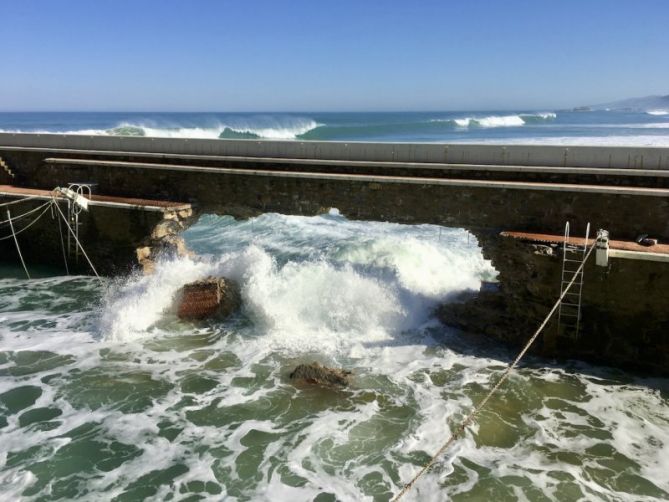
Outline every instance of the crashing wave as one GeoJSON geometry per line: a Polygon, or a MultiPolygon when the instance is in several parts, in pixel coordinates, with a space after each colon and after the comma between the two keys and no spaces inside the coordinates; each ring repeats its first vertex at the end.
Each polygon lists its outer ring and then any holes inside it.
{"type": "MultiPolygon", "coordinates": [[[[258,116],[246,119],[234,118],[225,122],[218,122],[210,126],[204,126],[172,124],[167,125],[137,122],[122,122],[109,129],[85,129],[61,131],[33,130],[28,132],[39,134],[62,134],[149,137],[201,139],[216,139],[220,138],[235,139],[267,139],[286,140],[295,139],[323,125],[309,118],[291,117],[258,116]]],[[[22,131],[0,130],[0,132],[26,132],[22,131]]]]}
{"type": "Polygon", "coordinates": [[[649,110],[645,112],[650,115],[659,116],[669,115],[669,110],[649,110]]]}
{"type": "Polygon", "coordinates": [[[503,115],[494,115],[482,117],[469,117],[453,119],[434,119],[430,122],[440,122],[451,123],[461,128],[476,127],[486,128],[503,127],[518,127],[530,123],[539,123],[553,120],[557,117],[556,113],[550,112],[542,112],[544,113],[503,115]]]}
{"type": "Polygon", "coordinates": [[[125,123],[104,132],[107,134],[121,136],[141,136],[179,138],[194,138],[215,139],[219,138],[236,139],[294,139],[321,125],[311,119],[295,117],[284,117],[280,118],[268,117],[261,117],[245,121],[230,121],[230,123],[219,123],[210,127],[164,127],[125,123]]]}

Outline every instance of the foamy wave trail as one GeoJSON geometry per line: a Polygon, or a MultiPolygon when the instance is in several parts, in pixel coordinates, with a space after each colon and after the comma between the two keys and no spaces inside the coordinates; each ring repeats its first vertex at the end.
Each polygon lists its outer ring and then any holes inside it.
{"type": "Polygon", "coordinates": [[[649,110],[645,112],[650,115],[659,116],[669,115],[669,110],[649,110]]]}
{"type": "Polygon", "coordinates": [[[452,119],[433,119],[432,122],[441,122],[452,123],[461,128],[476,127],[486,128],[505,127],[519,127],[527,124],[547,122],[553,120],[557,117],[556,113],[550,112],[543,112],[545,113],[525,114],[499,115],[494,115],[482,117],[468,117],[452,119]]]}

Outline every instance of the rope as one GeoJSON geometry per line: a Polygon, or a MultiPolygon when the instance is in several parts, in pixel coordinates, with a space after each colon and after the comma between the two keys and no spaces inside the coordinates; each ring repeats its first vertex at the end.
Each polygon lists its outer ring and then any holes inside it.
{"type": "Polygon", "coordinates": [[[403,488],[390,502],[397,502],[412,488],[419,478],[425,474],[434,464],[441,455],[463,434],[466,427],[472,423],[483,408],[508,377],[510,373],[516,366],[545,327],[560,305],[564,297],[571,287],[578,276],[595,247],[595,243],[593,243],[574,276],[553,306],[544,320],[511,364],[506,369],[496,384],[465,419],[450,437],[412,479],[403,488]]]}
{"type": "MultiPolygon", "coordinates": [[[[49,210],[50,206],[44,209],[36,218],[24,227],[19,230],[15,232],[15,235],[18,235],[29,228],[35,223],[49,210]]],[[[11,238],[14,236],[10,234],[10,235],[2,237],[0,237],[0,241],[6,240],[11,238]]]]}
{"type": "Polygon", "coordinates": [[[25,272],[28,279],[32,279],[31,278],[22,255],[16,234],[14,231],[11,215],[9,209],[6,210],[7,214],[8,220],[12,233],[18,254],[25,272]]]}
{"type": "MultiPolygon", "coordinates": [[[[69,270],[66,252],[64,242],[62,230],[61,218],[59,216],[57,220],[58,221],[58,225],[60,238],[61,247],[64,260],[65,270],[66,270],[66,274],[69,275],[69,270]]],[[[54,202],[51,207],[53,211],[53,206],[58,204],[54,202]]],[[[57,216],[54,214],[52,214],[52,218],[53,217],[57,216]]]]}
{"type": "Polygon", "coordinates": [[[51,204],[51,199],[43,204],[31,210],[21,214],[20,215],[9,218],[9,216],[7,220],[0,221],[0,224],[11,223],[12,221],[16,221],[37,211],[41,209],[50,204],[51,204]]]}
{"type": "Polygon", "coordinates": [[[34,199],[40,197],[37,195],[33,195],[35,196],[29,196],[21,199],[8,202],[4,203],[0,203],[0,207],[8,206],[11,205],[27,201],[28,200],[34,199]]]}
{"type": "Polygon", "coordinates": [[[84,249],[79,240],[75,234],[65,216],[60,208],[57,203],[54,202],[55,206],[57,210],[60,214],[66,226],[71,234],[74,238],[77,244],[81,250],[95,276],[96,276],[101,283],[103,283],[102,279],[97,272],[93,264],[84,249]]]}

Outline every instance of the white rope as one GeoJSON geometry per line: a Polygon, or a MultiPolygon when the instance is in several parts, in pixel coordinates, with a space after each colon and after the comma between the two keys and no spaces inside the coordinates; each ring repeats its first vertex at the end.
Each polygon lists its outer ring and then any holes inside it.
{"type": "MultiPolygon", "coordinates": [[[[44,209],[34,220],[33,220],[24,227],[19,230],[15,232],[15,236],[20,234],[29,228],[33,225],[49,210],[50,206],[45,208],[44,209]]],[[[0,241],[3,241],[12,238],[13,236],[11,233],[10,235],[2,237],[0,237],[0,241]]]]}
{"type": "Polygon", "coordinates": [[[34,196],[30,196],[20,199],[4,203],[0,203],[0,207],[8,206],[11,205],[23,202],[40,197],[41,196],[35,195],[34,196]]]}
{"type": "Polygon", "coordinates": [[[508,377],[510,373],[516,366],[545,327],[560,305],[564,297],[571,287],[582,270],[590,255],[595,247],[595,243],[593,243],[580,266],[567,286],[553,306],[544,320],[511,364],[506,369],[498,381],[483,399],[465,419],[450,437],[412,479],[403,488],[390,502],[397,502],[411,489],[419,478],[423,475],[435,464],[437,460],[464,432],[465,428],[473,422],[478,414],[497,390],[508,377]]]}
{"type": "Polygon", "coordinates": [[[56,208],[58,212],[59,212],[69,231],[74,238],[77,244],[81,250],[93,272],[100,282],[103,283],[102,279],[97,272],[94,266],[83,247],[68,222],[65,216],[60,208],[56,202],[54,202],[56,208]]]}
{"type": "Polygon", "coordinates": [[[41,209],[50,204],[51,204],[51,199],[43,204],[31,210],[6,220],[0,221],[0,224],[10,223],[13,221],[17,221],[41,209]]]}
{"type": "MultiPolygon", "coordinates": [[[[58,216],[58,224],[61,247],[63,256],[66,273],[68,275],[70,275],[66,252],[65,247],[62,230],[61,218],[58,216]]],[[[56,202],[52,202],[52,206],[51,207],[53,211],[53,206],[57,204],[56,202]]],[[[52,218],[58,215],[53,214],[52,213],[52,218]]]]}
{"type": "Polygon", "coordinates": [[[20,248],[12,222],[11,214],[9,209],[7,209],[7,214],[8,220],[12,233],[18,254],[21,262],[23,266],[25,272],[28,279],[31,279],[30,275],[28,271],[20,249],[20,248]]]}

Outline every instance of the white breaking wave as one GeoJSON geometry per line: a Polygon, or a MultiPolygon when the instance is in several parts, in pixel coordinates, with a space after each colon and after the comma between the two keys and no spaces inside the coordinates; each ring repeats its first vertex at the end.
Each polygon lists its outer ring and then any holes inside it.
{"type": "Polygon", "coordinates": [[[667,115],[669,114],[669,110],[648,110],[646,113],[650,115],[659,116],[667,115]]]}
{"type": "Polygon", "coordinates": [[[472,127],[492,128],[499,127],[518,127],[526,125],[528,123],[538,123],[553,120],[557,117],[556,113],[550,112],[541,112],[543,113],[527,114],[495,115],[480,117],[468,117],[452,119],[432,119],[431,122],[449,122],[463,128],[472,127]]]}
{"type": "Polygon", "coordinates": [[[368,341],[390,340],[401,331],[415,329],[427,320],[433,307],[453,292],[478,289],[483,277],[494,277],[495,271],[483,257],[475,241],[468,244],[465,231],[428,226],[410,226],[370,222],[350,222],[336,215],[306,218],[268,214],[244,223],[230,223],[228,218],[208,217],[187,234],[194,234],[195,242],[215,252],[199,261],[183,258],[159,263],[154,275],[134,277],[116,288],[106,301],[100,327],[107,340],[131,340],[144,335],[169,312],[174,297],[182,285],[211,274],[228,277],[240,283],[246,314],[268,334],[266,340],[276,348],[297,352],[308,350],[347,353],[363,338],[368,341]],[[296,258],[283,262],[273,256],[278,248],[296,258]],[[299,252],[290,245],[297,239],[303,243],[299,252]],[[226,242],[236,244],[233,250],[225,250],[226,242]],[[366,230],[365,238],[359,236],[363,226],[366,230]],[[197,237],[207,227],[206,236],[197,237]],[[249,240],[249,232],[256,234],[249,240]]]}
{"type": "Polygon", "coordinates": [[[57,131],[41,130],[0,130],[0,132],[11,133],[29,132],[36,134],[110,135],[115,136],[139,136],[173,138],[205,139],[232,138],[243,138],[250,139],[254,138],[271,139],[294,139],[322,125],[310,118],[292,117],[263,117],[230,120],[225,122],[219,122],[209,126],[166,125],[149,122],[122,122],[109,129],[86,129],[57,131]]]}

